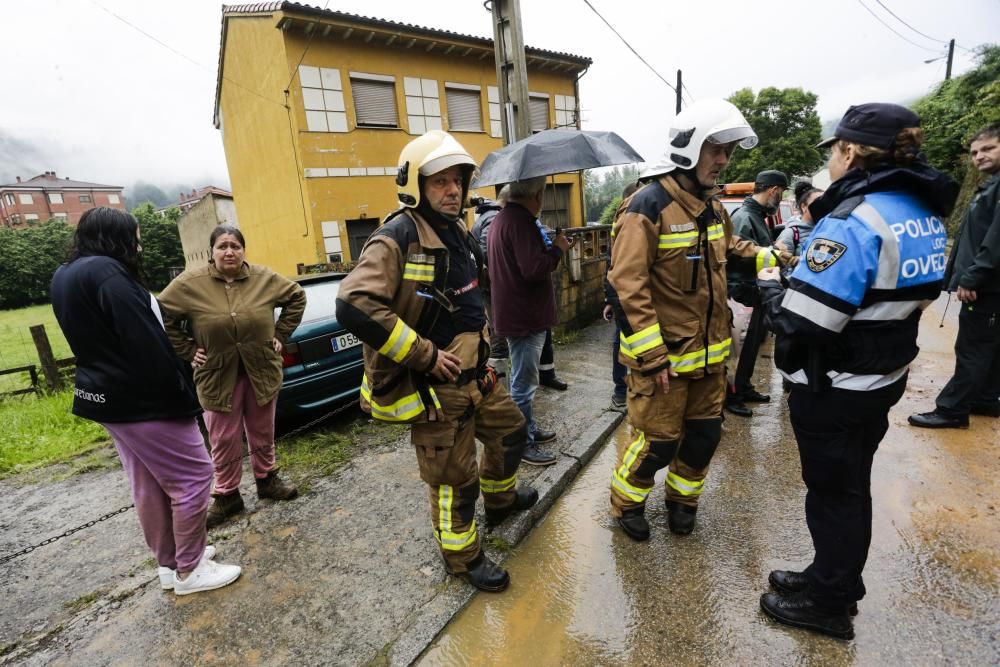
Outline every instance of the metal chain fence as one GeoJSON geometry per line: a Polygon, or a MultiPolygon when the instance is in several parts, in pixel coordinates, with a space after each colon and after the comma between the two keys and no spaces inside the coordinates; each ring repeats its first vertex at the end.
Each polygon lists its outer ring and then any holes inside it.
{"type": "MultiPolygon", "coordinates": [[[[46,546],[85,529],[107,520],[134,508],[134,503],[125,506],[37,543],[6,555],[0,556],[0,566],[13,560],[30,553],[41,547],[46,546]]],[[[343,405],[286,433],[275,439],[275,444],[294,437],[314,428],[320,424],[358,405],[359,399],[343,405]]],[[[254,448],[237,457],[225,461],[216,465],[216,469],[224,468],[250,457],[255,452],[260,451],[264,448],[254,448]]]]}

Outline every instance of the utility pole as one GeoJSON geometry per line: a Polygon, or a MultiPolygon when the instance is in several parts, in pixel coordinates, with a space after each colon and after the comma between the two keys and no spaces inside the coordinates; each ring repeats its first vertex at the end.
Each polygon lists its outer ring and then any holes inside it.
{"type": "Polygon", "coordinates": [[[949,43],[949,48],[948,52],[947,61],[946,75],[945,80],[950,80],[952,72],[953,57],[954,53],[955,43],[955,39],[951,39],[949,43]]]}
{"type": "Polygon", "coordinates": [[[493,24],[496,69],[501,109],[501,122],[504,145],[531,136],[531,129],[528,85],[519,0],[492,0],[491,5],[493,24]]]}
{"type": "Polygon", "coordinates": [[[680,114],[682,107],[682,72],[679,68],[677,71],[676,84],[676,113],[680,114]]]}

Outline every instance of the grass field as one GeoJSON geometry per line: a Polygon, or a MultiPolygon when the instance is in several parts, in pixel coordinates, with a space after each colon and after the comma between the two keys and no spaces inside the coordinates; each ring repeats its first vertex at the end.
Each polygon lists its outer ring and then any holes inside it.
{"type": "MultiPolygon", "coordinates": [[[[29,328],[34,325],[44,324],[56,360],[73,356],[56,320],[50,304],[43,304],[14,310],[0,310],[0,370],[33,364],[37,366],[39,361],[29,328]]],[[[27,372],[13,375],[0,375],[0,392],[24,388],[31,386],[27,372]]]]}

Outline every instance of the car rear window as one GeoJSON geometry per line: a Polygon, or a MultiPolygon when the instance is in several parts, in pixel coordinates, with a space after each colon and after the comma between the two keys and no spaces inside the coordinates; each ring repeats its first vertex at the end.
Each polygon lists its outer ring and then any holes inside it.
{"type": "Polygon", "coordinates": [[[309,284],[303,285],[307,299],[307,303],[302,322],[306,323],[319,320],[335,318],[335,302],[339,289],[341,280],[309,284]]]}

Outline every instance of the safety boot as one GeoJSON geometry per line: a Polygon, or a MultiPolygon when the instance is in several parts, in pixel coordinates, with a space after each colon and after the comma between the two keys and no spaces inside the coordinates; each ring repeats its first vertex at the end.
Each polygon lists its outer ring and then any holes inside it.
{"type": "Polygon", "coordinates": [[[466,581],[477,589],[489,592],[500,592],[506,589],[510,582],[510,578],[507,571],[495,563],[481,552],[476,558],[467,565],[467,571],[459,573],[448,568],[449,573],[466,581]]]}
{"type": "Polygon", "coordinates": [[[485,512],[486,518],[486,522],[488,526],[496,526],[503,522],[507,517],[516,512],[525,510],[533,506],[538,500],[538,491],[531,486],[523,485],[517,488],[514,501],[506,507],[495,509],[487,508],[485,512]]]}
{"type": "Polygon", "coordinates": [[[672,533],[679,535],[688,535],[693,531],[697,509],[697,507],[688,506],[675,501],[667,500],[666,507],[668,514],[668,524],[672,533]]]}
{"type": "Polygon", "coordinates": [[[846,640],[854,639],[854,630],[848,613],[832,614],[818,608],[813,600],[804,592],[787,594],[774,592],[762,594],[759,604],[765,613],[778,622],[846,640]]]}
{"type": "MultiPolygon", "coordinates": [[[[773,588],[782,593],[789,594],[801,592],[807,589],[809,583],[807,575],[803,572],[780,570],[770,571],[768,579],[773,588]]],[[[858,613],[858,608],[857,603],[853,603],[848,609],[848,614],[855,617],[858,613]]]]}
{"type": "Polygon", "coordinates": [[[284,481],[279,478],[276,469],[270,471],[266,477],[261,479],[256,479],[257,492],[258,498],[263,499],[286,500],[294,499],[298,494],[297,488],[292,484],[284,481]]]}
{"type": "Polygon", "coordinates": [[[238,490],[230,494],[224,495],[216,494],[212,494],[213,501],[208,510],[206,521],[206,528],[212,528],[222,523],[229,517],[243,511],[245,507],[243,499],[238,490]]]}
{"type": "Polygon", "coordinates": [[[648,522],[645,518],[644,513],[644,507],[622,511],[622,516],[617,518],[618,523],[626,534],[632,539],[636,541],[646,541],[650,536],[650,530],[648,522]]]}

